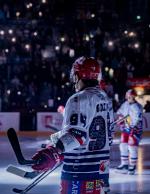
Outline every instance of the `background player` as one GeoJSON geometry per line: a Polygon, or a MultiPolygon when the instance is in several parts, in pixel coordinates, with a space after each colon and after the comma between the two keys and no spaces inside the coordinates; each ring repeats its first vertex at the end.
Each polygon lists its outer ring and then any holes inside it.
{"type": "Polygon", "coordinates": [[[75,86],[76,93],[68,99],[65,107],[63,125],[63,129],[59,132],[51,136],[52,145],[37,152],[33,157],[34,160],[40,160],[40,164],[33,165],[33,169],[38,170],[47,170],[53,168],[56,164],[63,160],[63,166],[61,180],[61,194],[69,194],[73,193],[82,194],[103,194],[103,183],[108,185],[109,171],[109,133],[108,133],[112,117],[110,114],[110,101],[104,91],[100,90],[98,83],[101,78],[101,68],[98,62],[93,58],[79,57],[73,64],[71,72],[71,78],[75,86]],[[63,152],[64,159],[60,156],[63,152]]]}
{"type": "Polygon", "coordinates": [[[141,139],[142,131],[142,118],[143,110],[141,105],[135,100],[136,94],[134,90],[131,89],[126,92],[126,101],[122,104],[120,108],[118,109],[117,114],[119,117],[123,117],[129,115],[129,116],[125,122],[120,124],[120,128],[122,132],[121,135],[120,151],[121,155],[121,165],[117,167],[117,171],[124,173],[134,174],[135,173],[136,165],[138,157],[138,149],[139,143],[141,139]]]}

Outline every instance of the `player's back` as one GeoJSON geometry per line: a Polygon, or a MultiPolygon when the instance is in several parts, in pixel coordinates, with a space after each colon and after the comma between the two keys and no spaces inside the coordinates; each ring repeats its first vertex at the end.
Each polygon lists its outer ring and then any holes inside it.
{"type": "Polygon", "coordinates": [[[110,121],[108,116],[109,114],[109,101],[107,95],[97,87],[89,87],[78,93],[77,93],[70,98],[69,101],[72,106],[71,109],[74,105],[78,110],[74,111],[74,116],[73,118],[77,117],[77,122],[70,127],[78,128],[86,133],[86,142],[81,146],[69,152],[65,153],[63,170],[62,177],[68,179],[75,179],[80,180],[78,179],[84,180],[97,179],[101,178],[103,179],[108,176],[108,172],[109,154],[109,145],[108,130],[108,126],[110,121]],[[76,102],[75,106],[73,102],[76,102]]]}

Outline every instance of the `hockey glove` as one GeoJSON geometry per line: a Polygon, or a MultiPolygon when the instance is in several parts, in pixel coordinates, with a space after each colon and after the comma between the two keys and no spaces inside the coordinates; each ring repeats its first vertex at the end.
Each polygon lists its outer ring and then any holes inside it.
{"type": "Polygon", "coordinates": [[[61,162],[63,159],[62,155],[58,153],[58,152],[57,148],[55,148],[52,146],[49,147],[44,149],[43,149],[37,152],[32,158],[32,159],[37,161],[37,164],[35,164],[31,167],[35,170],[40,171],[46,171],[52,169],[56,164],[61,162]]]}

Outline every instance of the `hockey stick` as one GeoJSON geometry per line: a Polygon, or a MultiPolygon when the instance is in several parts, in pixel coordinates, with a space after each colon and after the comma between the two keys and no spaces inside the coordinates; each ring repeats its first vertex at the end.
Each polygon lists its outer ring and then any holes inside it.
{"type": "Polygon", "coordinates": [[[8,172],[23,178],[32,179],[39,175],[40,173],[37,171],[33,171],[29,172],[24,170],[12,165],[9,165],[6,170],[8,172]]]}
{"type": "Polygon", "coordinates": [[[23,155],[21,149],[19,141],[16,133],[14,129],[13,128],[9,128],[11,129],[8,129],[7,134],[9,141],[12,147],[17,159],[18,163],[22,165],[31,165],[37,163],[37,161],[31,160],[26,160],[23,155]]]}
{"type": "Polygon", "coordinates": [[[38,184],[40,182],[51,173],[63,163],[61,163],[57,164],[53,169],[43,172],[39,177],[36,177],[38,178],[34,181],[24,189],[23,190],[15,188],[13,188],[13,192],[23,194],[25,194],[38,184]]]}
{"type": "Polygon", "coordinates": [[[115,125],[125,120],[129,115],[127,115],[122,118],[117,120],[112,123],[111,124],[111,125],[115,125]]]}

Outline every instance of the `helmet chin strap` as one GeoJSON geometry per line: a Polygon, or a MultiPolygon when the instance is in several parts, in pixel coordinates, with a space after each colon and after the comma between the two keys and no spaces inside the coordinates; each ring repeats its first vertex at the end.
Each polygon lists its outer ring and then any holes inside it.
{"type": "Polygon", "coordinates": [[[83,84],[81,79],[77,74],[75,78],[75,83],[74,88],[75,86],[75,91],[78,92],[82,90],[83,88],[83,84]]]}
{"type": "Polygon", "coordinates": [[[78,88],[80,79],[78,79],[75,83],[74,85],[76,93],[77,92],[81,90],[79,89],[78,88]]]}

